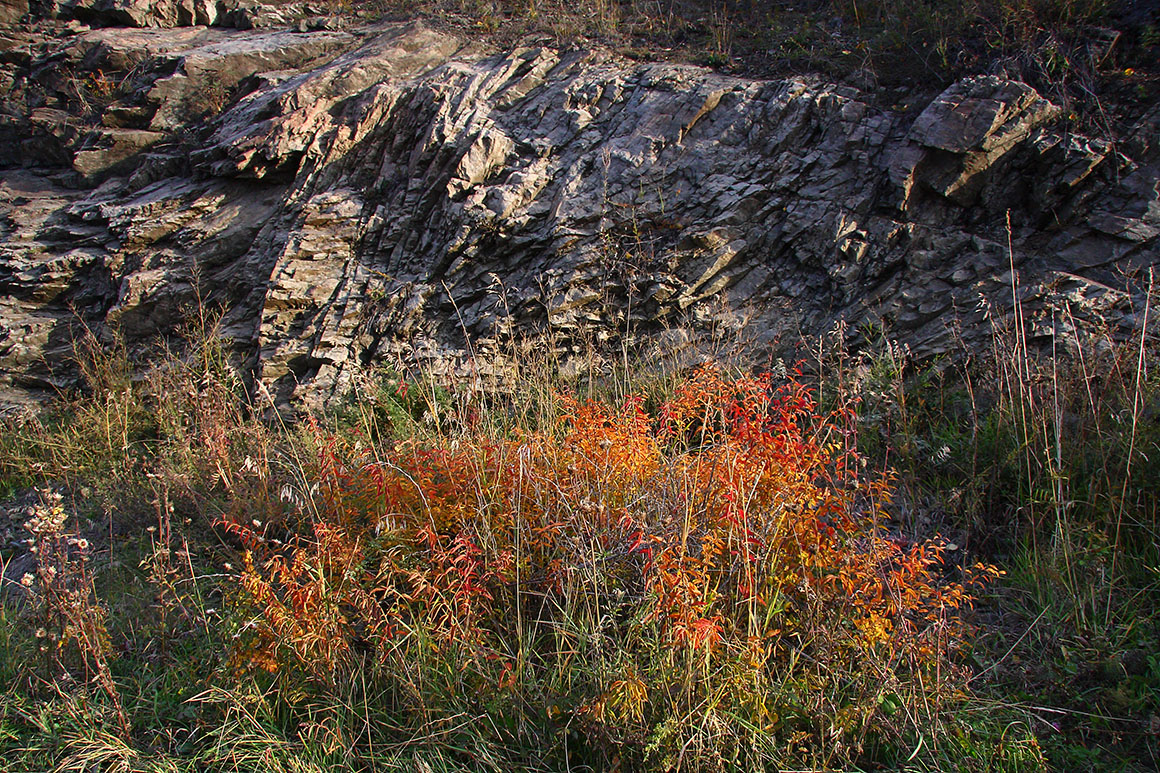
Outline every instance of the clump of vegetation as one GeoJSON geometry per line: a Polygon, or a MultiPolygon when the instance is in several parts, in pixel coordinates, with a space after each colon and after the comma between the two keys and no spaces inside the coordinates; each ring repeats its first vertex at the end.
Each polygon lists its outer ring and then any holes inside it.
{"type": "Polygon", "coordinates": [[[910,362],[897,345],[855,357],[837,349],[808,379],[799,372],[756,373],[723,365],[586,382],[526,371],[502,390],[479,391],[454,380],[391,371],[337,412],[286,424],[261,389],[251,398],[211,332],[141,373],[116,346],[81,348],[87,392],[66,397],[40,415],[7,420],[0,456],[9,534],[0,622],[0,751],[13,770],[631,770],[926,769],[930,770],[1149,769],[1160,680],[1154,657],[1157,548],[1154,473],[1144,461],[1160,439],[1148,336],[1126,343],[1083,339],[1069,356],[1040,357],[996,321],[996,344],[986,362],[959,372],[910,362]]]}
{"type": "Polygon", "coordinates": [[[601,768],[621,763],[660,769],[776,768],[804,756],[785,749],[797,743],[812,766],[876,759],[890,763],[926,731],[946,724],[967,676],[954,660],[967,629],[958,613],[971,599],[968,587],[998,572],[978,564],[954,581],[940,542],[902,544],[880,522],[888,486],[861,476],[859,463],[828,416],[819,416],[808,390],[793,381],[777,386],[771,377],[731,378],[708,368],[683,381],[652,416],[636,396],[617,406],[562,397],[548,426],[497,435],[470,424],[451,436],[370,446],[321,435],[313,503],[272,520],[228,524],[246,547],[239,600],[258,615],[241,637],[239,656],[245,663],[326,686],[374,672],[388,701],[377,709],[418,731],[433,715],[476,714],[473,732],[499,748],[515,743],[557,762],[568,732],[582,733],[571,754],[601,768]]]}

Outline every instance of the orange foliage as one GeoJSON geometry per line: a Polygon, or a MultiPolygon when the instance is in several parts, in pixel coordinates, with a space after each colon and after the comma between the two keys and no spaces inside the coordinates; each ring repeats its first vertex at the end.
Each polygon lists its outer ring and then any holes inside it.
{"type": "MultiPolygon", "coordinates": [[[[519,606],[537,598],[542,609],[563,607],[566,588],[591,594],[595,606],[612,597],[631,608],[622,625],[649,627],[672,651],[774,653],[792,636],[849,659],[880,648],[906,654],[912,664],[942,657],[955,640],[954,610],[970,603],[969,585],[995,572],[979,565],[961,582],[945,581],[944,551],[939,541],[908,545],[884,528],[889,482],[862,478],[856,454],[844,442],[842,414],[821,415],[808,389],[795,381],[778,386],[769,375],[733,379],[709,367],[693,374],[653,416],[636,396],[617,407],[563,397],[557,424],[513,437],[482,437],[479,432],[437,443],[407,440],[388,447],[353,449],[332,437],[321,441],[317,503],[307,527],[281,544],[247,527],[233,527],[250,552],[240,586],[259,612],[244,655],[265,668],[294,663],[324,678],[354,649],[369,649],[385,660],[405,638],[421,636],[434,647],[464,647],[481,661],[500,661],[495,686],[511,686],[514,673],[504,657],[535,641],[535,626],[551,625],[546,613],[524,620],[519,606]]],[[[611,703],[638,717],[643,676],[613,683],[611,703]]]]}

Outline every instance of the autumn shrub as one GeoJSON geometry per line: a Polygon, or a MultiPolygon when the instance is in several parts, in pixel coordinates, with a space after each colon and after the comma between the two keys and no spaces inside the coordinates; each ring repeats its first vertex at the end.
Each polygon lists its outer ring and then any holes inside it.
{"type": "Polygon", "coordinates": [[[990,566],[955,567],[938,539],[912,543],[886,528],[890,481],[867,473],[845,434],[843,412],[823,414],[806,386],[767,375],[732,377],[708,367],[690,376],[652,413],[634,396],[616,405],[561,396],[558,415],[543,425],[497,434],[463,423],[444,436],[370,443],[314,429],[315,459],[285,511],[270,520],[230,517],[226,525],[245,548],[234,601],[251,615],[236,637],[235,666],[326,687],[372,672],[401,728],[420,728],[435,713],[489,717],[474,728],[497,739],[596,764],[665,769],[771,769],[788,760],[826,765],[892,760],[942,724],[963,693],[965,670],[960,662],[973,586],[998,573],[990,566]]]}

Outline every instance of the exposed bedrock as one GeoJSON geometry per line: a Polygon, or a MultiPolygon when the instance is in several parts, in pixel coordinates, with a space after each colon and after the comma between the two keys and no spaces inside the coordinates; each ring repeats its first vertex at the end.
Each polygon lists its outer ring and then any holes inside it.
{"type": "Polygon", "coordinates": [[[844,321],[851,333],[877,325],[924,357],[975,345],[990,333],[984,315],[1011,307],[1011,263],[1033,336],[1065,333],[1061,324],[1105,324],[1125,331],[1139,325],[1145,272],[1157,262],[1160,227],[1160,108],[1153,106],[1117,145],[1068,132],[1056,107],[1024,84],[989,76],[966,79],[913,110],[880,103],[871,93],[814,79],[748,81],[685,65],[632,63],[604,52],[529,48],[497,53],[415,25],[336,30],[323,23],[249,31],[196,27],[87,30],[75,24],[59,38],[12,33],[0,53],[0,269],[0,393],[9,401],[35,396],[75,378],[66,361],[79,329],[116,330],[138,350],[179,329],[195,302],[224,307],[224,330],[253,376],[282,399],[328,400],[377,363],[396,360],[452,367],[472,351],[477,369],[502,368],[514,341],[550,343],[565,361],[592,343],[678,342],[727,331],[768,352],[844,321]]]}

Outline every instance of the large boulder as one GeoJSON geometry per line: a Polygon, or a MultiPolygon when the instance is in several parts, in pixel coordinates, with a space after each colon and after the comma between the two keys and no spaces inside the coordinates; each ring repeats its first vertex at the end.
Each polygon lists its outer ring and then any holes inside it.
{"type": "Polygon", "coordinates": [[[966,79],[952,85],[927,106],[912,126],[905,142],[896,152],[890,166],[891,178],[901,187],[903,208],[907,205],[914,185],[919,182],[925,189],[965,205],[971,204],[981,189],[987,173],[1003,156],[1015,149],[1037,129],[1057,116],[1060,110],[1027,85],[991,76],[981,76],[966,79]]]}

